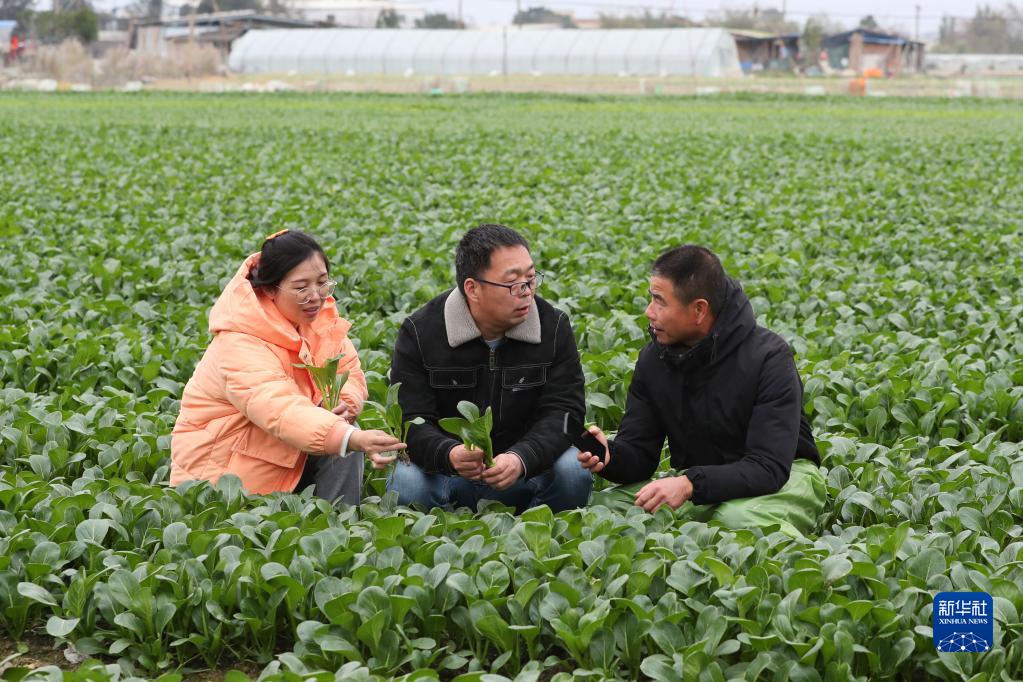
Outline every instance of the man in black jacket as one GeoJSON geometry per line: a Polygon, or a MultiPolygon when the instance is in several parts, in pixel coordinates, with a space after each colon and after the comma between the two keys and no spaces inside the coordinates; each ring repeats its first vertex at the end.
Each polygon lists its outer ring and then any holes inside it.
{"type": "MultiPolygon", "coordinates": [[[[664,504],[675,510],[688,501],[695,505],[719,505],[711,513],[729,527],[777,524],[789,534],[805,534],[812,530],[825,501],[826,489],[819,467],[820,458],[802,403],[803,390],[790,347],[779,335],[757,325],[749,300],[736,280],[728,278],[717,256],[704,247],[689,245],[667,251],[655,261],[649,282],[651,302],[645,310],[653,340],[640,351],[629,390],[624,418],[603,462],[589,452],[578,455],[583,468],[619,484],[636,484],[652,477],[659,465],[666,436],[672,468],[684,470],[683,475],[664,478],[599,498],[611,501],[629,491],[629,501],[651,513],[664,504]]],[[[590,427],[601,442],[608,443],[600,429],[590,427]]]]}
{"type": "Polygon", "coordinates": [[[395,345],[390,381],[401,383],[398,398],[406,421],[421,417],[426,423],[411,428],[406,440],[411,464],[397,464],[387,483],[388,490],[398,491],[400,504],[476,507],[480,499],[495,499],[520,511],[544,503],[556,511],[586,505],[592,486],[592,476],[578,466],[577,453],[561,432],[566,411],[581,420],[584,413],[584,378],[568,315],[534,295],[544,276],[537,271],[525,238],[503,225],[484,224],[470,230],[461,240],[456,251],[457,287],[433,299],[403,322],[395,345]],[[481,411],[492,408],[494,465],[485,468],[483,451],[468,448],[453,435],[438,427],[440,418],[461,416],[456,405],[462,400],[474,403],[481,411]]]}

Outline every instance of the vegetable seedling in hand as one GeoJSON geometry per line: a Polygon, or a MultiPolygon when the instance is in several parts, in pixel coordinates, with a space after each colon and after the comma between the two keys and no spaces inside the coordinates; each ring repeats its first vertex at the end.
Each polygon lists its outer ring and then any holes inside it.
{"type": "Polygon", "coordinates": [[[493,423],[492,409],[488,406],[481,416],[478,406],[468,401],[460,401],[457,406],[458,411],[462,414],[463,418],[452,417],[439,419],[438,423],[441,428],[450,433],[461,438],[464,446],[469,450],[481,449],[484,453],[484,462],[487,467],[493,466],[494,456],[491,434],[493,423]]]}
{"type": "MultiPolygon", "coordinates": [[[[425,420],[420,417],[403,422],[403,413],[397,398],[401,383],[399,382],[388,387],[384,404],[370,400],[365,401],[361,419],[365,418],[375,427],[388,433],[401,442],[405,442],[411,426],[423,424],[425,420]]],[[[409,457],[406,450],[397,452],[398,459],[405,463],[409,463],[409,457]]]]}
{"type": "Polygon", "coordinates": [[[345,355],[341,353],[336,356],[327,359],[322,367],[316,365],[296,363],[292,363],[294,367],[300,368],[308,371],[315,385],[322,395],[322,407],[332,411],[339,405],[341,391],[349,376],[349,372],[345,371],[339,375],[337,371],[340,360],[345,355]]]}

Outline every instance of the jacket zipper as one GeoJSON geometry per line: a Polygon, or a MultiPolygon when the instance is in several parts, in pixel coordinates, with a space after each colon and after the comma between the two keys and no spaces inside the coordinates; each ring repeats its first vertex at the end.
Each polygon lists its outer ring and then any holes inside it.
{"type": "Polygon", "coordinates": [[[501,420],[501,411],[502,405],[497,404],[497,399],[495,395],[496,363],[496,348],[489,348],[489,368],[491,377],[489,401],[491,405],[496,405],[498,409],[497,419],[501,420]]]}

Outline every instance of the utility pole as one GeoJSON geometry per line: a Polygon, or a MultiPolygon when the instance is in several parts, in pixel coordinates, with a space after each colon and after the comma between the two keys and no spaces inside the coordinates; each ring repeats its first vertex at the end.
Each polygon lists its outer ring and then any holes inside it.
{"type": "Polygon", "coordinates": [[[914,40],[919,43],[920,37],[919,27],[920,17],[920,13],[921,7],[918,3],[915,6],[915,31],[914,40]]]}
{"type": "Polygon", "coordinates": [[[463,0],[458,0],[458,7],[457,20],[460,28],[464,28],[463,15],[463,0]]]}

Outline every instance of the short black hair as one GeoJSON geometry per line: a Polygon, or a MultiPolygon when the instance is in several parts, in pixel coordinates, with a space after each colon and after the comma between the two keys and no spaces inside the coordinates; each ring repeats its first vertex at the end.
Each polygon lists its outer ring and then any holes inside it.
{"type": "Polygon", "coordinates": [[[712,314],[717,315],[723,307],[727,289],[727,276],[719,259],[712,251],[705,247],[696,245],[683,245],[664,252],[655,261],[652,268],[652,275],[663,277],[671,281],[676,297],[683,303],[687,304],[702,297],[708,301],[712,314]]]}
{"type": "Polygon", "coordinates": [[[525,238],[514,230],[503,225],[483,223],[469,230],[461,239],[456,249],[455,260],[456,279],[459,288],[464,295],[464,282],[470,278],[475,279],[490,266],[491,253],[500,248],[522,246],[528,251],[529,245],[525,238]]]}
{"type": "Polygon", "coordinates": [[[330,264],[322,248],[314,238],[303,232],[296,230],[290,230],[265,240],[261,248],[259,264],[249,274],[250,282],[255,289],[265,289],[277,287],[292,269],[317,253],[323,258],[328,274],[330,269],[330,264]]]}

